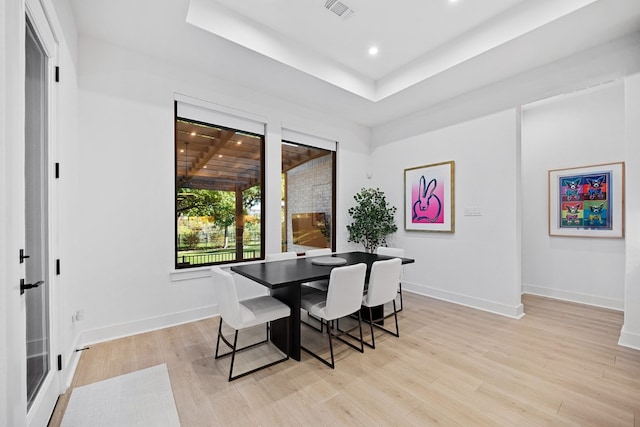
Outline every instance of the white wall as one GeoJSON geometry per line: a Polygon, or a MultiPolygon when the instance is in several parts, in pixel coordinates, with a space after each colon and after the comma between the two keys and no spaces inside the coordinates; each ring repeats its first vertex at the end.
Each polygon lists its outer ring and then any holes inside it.
{"type": "Polygon", "coordinates": [[[635,348],[640,350],[640,200],[637,196],[640,192],[640,73],[626,79],[625,84],[626,139],[626,266],[624,310],[624,323],[619,342],[622,345],[635,348]]]}
{"type": "Polygon", "coordinates": [[[523,108],[522,131],[523,211],[523,291],[531,293],[623,310],[625,271],[625,239],[561,237],[548,235],[548,170],[625,161],[625,122],[624,85],[620,82],[537,103],[523,108]]]}
{"type": "Polygon", "coordinates": [[[403,289],[513,317],[521,316],[519,208],[517,190],[519,186],[519,118],[516,110],[512,109],[402,140],[378,148],[372,152],[371,164],[372,178],[367,186],[378,187],[384,191],[391,205],[398,207],[397,220],[399,230],[389,242],[389,246],[403,247],[408,257],[415,258],[416,262],[405,267],[403,289]],[[455,234],[404,231],[404,169],[449,160],[455,160],[455,234]],[[482,216],[463,216],[465,207],[479,207],[482,216]]]}
{"type": "MultiPolygon", "coordinates": [[[[267,125],[267,181],[266,185],[267,251],[280,250],[280,134],[282,126],[338,142],[338,210],[343,212],[345,202],[364,181],[368,152],[368,129],[334,119],[312,111],[191,71],[189,65],[159,62],[124,49],[94,40],[81,38],[79,45],[79,104],[78,163],[73,166],[73,177],[77,182],[77,198],[65,211],[74,218],[74,225],[68,237],[74,240],[68,268],[73,271],[73,286],[77,293],[72,310],[84,310],[85,320],[75,324],[84,344],[191,320],[217,313],[215,297],[205,271],[171,273],[174,261],[174,117],[173,102],[176,93],[200,99],[238,113],[262,118],[267,125]]],[[[344,241],[345,220],[344,215],[337,215],[338,242],[344,241]]],[[[265,291],[259,285],[243,290],[245,295],[265,291]]]]}

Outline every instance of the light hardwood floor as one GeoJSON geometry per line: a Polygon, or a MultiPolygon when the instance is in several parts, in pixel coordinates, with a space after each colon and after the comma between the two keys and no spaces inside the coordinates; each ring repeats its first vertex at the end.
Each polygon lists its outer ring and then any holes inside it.
{"type": "MultiPolygon", "coordinates": [[[[376,350],[367,348],[363,355],[342,344],[336,344],[336,370],[331,370],[304,352],[301,363],[291,360],[233,382],[227,383],[228,359],[214,360],[218,317],[91,346],[81,357],[72,385],[76,387],[163,363],[167,363],[177,408],[182,426],[234,426],[395,425],[528,426],[555,425],[640,426],[640,352],[616,345],[624,317],[620,312],[527,295],[523,295],[526,317],[516,320],[404,292],[405,309],[400,314],[400,339],[376,331],[376,350]]],[[[72,389],[60,398],[50,425],[59,426],[72,389]]],[[[303,326],[303,342],[315,341],[318,334],[303,326]]]]}

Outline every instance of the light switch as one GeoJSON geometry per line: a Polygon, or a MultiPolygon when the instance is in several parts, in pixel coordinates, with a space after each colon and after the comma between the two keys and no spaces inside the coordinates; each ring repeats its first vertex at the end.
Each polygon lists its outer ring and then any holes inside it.
{"type": "Polygon", "coordinates": [[[481,216],[481,208],[476,206],[471,206],[473,207],[465,207],[464,210],[464,215],[467,216],[481,216]]]}

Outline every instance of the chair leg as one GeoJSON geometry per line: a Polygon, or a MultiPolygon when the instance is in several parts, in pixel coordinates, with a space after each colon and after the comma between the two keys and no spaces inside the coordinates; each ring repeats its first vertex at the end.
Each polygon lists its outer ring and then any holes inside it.
{"type": "Polygon", "coordinates": [[[362,319],[361,315],[360,310],[357,311],[358,319],[358,326],[360,334],[359,338],[352,335],[349,332],[356,328],[355,327],[344,331],[339,328],[339,319],[336,320],[336,330],[341,333],[335,337],[345,344],[362,353],[364,352],[364,347],[363,342],[364,344],[362,329],[362,319]],[[359,340],[360,344],[360,349],[353,344],[341,338],[341,335],[346,335],[355,340],[359,340]]]}
{"type": "MultiPolygon", "coordinates": [[[[326,321],[327,335],[328,335],[331,359],[330,363],[312,351],[301,345],[301,349],[331,368],[335,370],[335,361],[333,349],[333,343],[332,336],[345,344],[362,353],[364,352],[364,344],[362,328],[362,320],[359,310],[358,313],[358,324],[360,335],[359,340],[360,344],[360,348],[349,342],[341,338],[341,335],[347,335],[356,340],[359,339],[349,334],[349,331],[355,329],[355,327],[347,331],[343,331],[339,329],[339,320],[335,321],[336,330],[341,334],[334,334],[330,325],[330,321],[326,321]]],[[[331,320],[331,324],[335,323],[331,320]]]]}
{"type": "MultiPolygon", "coordinates": [[[[384,327],[376,323],[374,323],[382,319],[373,319],[372,310],[369,306],[369,323],[371,331],[371,345],[365,341],[364,344],[371,348],[375,348],[375,343],[374,326],[394,336],[399,337],[399,327],[397,314],[399,310],[396,309],[396,300],[392,300],[393,306],[393,314],[395,322],[395,332],[384,327]]],[[[390,316],[391,315],[385,316],[383,314],[383,319],[390,316]]]]}
{"type": "Polygon", "coordinates": [[[220,339],[222,335],[222,317],[220,317],[220,321],[219,324],[217,341],[216,346],[215,357],[213,358],[217,359],[219,357],[218,355],[219,349],[220,339]]]}
{"type": "Polygon", "coordinates": [[[235,359],[237,344],[238,334],[238,330],[236,330],[234,334],[234,338],[233,345],[231,361],[228,382],[232,381],[233,377],[232,373],[235,359]]]}
{"type": "Polygon", "coordinates": [[[396,304],[394,299],[393,302],[393,313],[395,322],[396,330],[395,332],[391,330],[387,329],[380,325],[376,324],[374,324],[375,327],[380,329],[394,336],[399,337],[399,328],[398,324],[397,315],[398,310],[396,310],[396,304]]]}
{"type": "Polygon", "coordinates": [[[329,323],[327,320],[327,328],[329,340],[330,352],[331,358],[331,362],[330,367],[333,369],[335,369],[334,353],[333,350],[332,342],[331,338],[332,334],[331,330],[329,328],[329,323]]]}
{"type": "Polygon", "coordinates": [[[267,340],[252,344],[251,344],[239,349],[237,347],[238,335],[239,331],[235,330],[233,343],[229,342],[222,334],[222,317],[220,320],[218,331],[218,336],[216,345],[215,358],[216,359],[231,355],[231,360],[228,380],[229,382],[274,365],[285,361],[289,359],[290,345],[291,345],[290,340],[291,316],[287,317],[286,330],[287,343],[286,345],[287,351],[285,357],[243,373],[233,377],[233,370],[236,353],[249,349],[268,342],[270,327],[267,325],[267,340]],[[220,355],[219,354],[219,345],[221,339],[227,346],[231,348],[230,352],[220,355]]]}
{"type": "Polygon", "coordinates": [[[393,302],[394,312],[394,316],[396,329],[396,333],[395,336],[398,337],[399,337],[399,329],[398,318],[397,316],[398,310],[396,310],[396,308],[395,299],[393,302]]]}
{"type": "Polygon", "coordinates": [[[398,312],[401,312],[403,309],[403,297],[402,288],[402,284],[400,281],[399,286],[399,288],[398,293],[400,297],[400,309],[396,311],[398,312]]]}
{"type": "Polygon", "coordinates": [[[372,342],[370,346],[367,342],[366,344],[372,348],[375,349],[375,337],[373,325],[373,316],[372,309],[373,308],[369,307],[369,323],[371,335],[372,342]]]}
{"type": "Polygon", "coordinates": [[[287,318],[286,329],[287,342],[286,347],[287,350],[286,355],[286,359],[284,360],[288,360],[289,358],[291,343],[291,316],[287,318]]]}
{"type": "Polygon", "coordinates": [[[361,313],[359,310],[358,313],[359,328],[360,336],[360,352],[363,353],[364,353],[364,343],[362,327],[362,322],[361,313]]]}
{"type": "MultiPolygon", "coordinates": [[[[370,329],[372,342],[371,344],[365,341],[363,337],[361,322],[360,325],[360,334],[361,352],[365,351],[364,350],[364,345],[369,347],[375,349],[375,338],[373,326],[374,328],[374,323],[383,319],[373,319],[373,312],[372,307],[367,307],[369,312],[368,322],[370,329]]],[[[358,338],[348,333],[345,333],[350,337],[357,340],[358,338]]],[[[360,323],[361,321],[361,313],[359,310],[358,315],[360,323]]]]}
{"type": "MultiPolygon", "coordinates": [[[[329,321],[327,321],[327,331],[329,342],[330,351],[331,357],[331,363],[321,357],[317,354],[302,345],[300,346],[301,350],[306,352],[329,367],[335,370],[335,364],[331,337],[332,333],[329,325],[329,321]]],[[[319,330],[314,327],[309,325],[312,329],[319,330]]],[[[323,323],[324,321],[322,318],[321,322],[323,323]]]]}
{"type": "MultiPolygon", "coordinates": [[[[230,342],[226,339],[222,333],[222,318],[221,318],[218,331],[218,337],[216,347],[215,359],[216,359],[228,356],[232,354],[232,351],[228,352],[224,354],[219,354],[219,344],[221,339],[230,349],[234,349],[234,344],[230,342]]],[[[268,335],[266,339],[246,346],[242,348],[236,349],[237,353],[260,345],[268,342],[268,335]]]]}

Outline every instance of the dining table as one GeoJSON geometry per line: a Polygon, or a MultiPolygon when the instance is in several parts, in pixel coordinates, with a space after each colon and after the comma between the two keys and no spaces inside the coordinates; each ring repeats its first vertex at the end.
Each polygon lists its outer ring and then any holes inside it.
{"type": "MultiPolygon", "coordinates": [[[[361,263],[365,263],[367,267],[365,282],[368,282],[371,269],[374,262],[393,258],[394,257],[365,252],[353,251],[332,254],[326,257],[307,257],[301,256],[295,259],[276,261],[252,263],[232,266],[231,270],[270,289],[270,295],[287,304],[291,309],[291,326],[289,330],[290,336],[289,357],[299,361],[301,356],[301,346],[300,342],[301,328],[301,284],[320,280],[329,279],[332,268],[361,263]],[[329,258],[337,258],[334,263],[329,258]]],[[[282,351],[286,353],[287,346],[286,325],[286,318],[271,323],[271,341],[282,351]]],[[[402,264],[415,263],[414,259],[402,257],[402,264]]]]}

